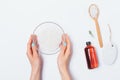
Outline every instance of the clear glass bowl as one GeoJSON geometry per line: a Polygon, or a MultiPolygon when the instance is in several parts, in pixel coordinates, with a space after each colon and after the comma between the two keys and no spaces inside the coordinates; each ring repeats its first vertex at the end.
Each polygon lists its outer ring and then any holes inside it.
{"type": "Polygon", "coordinates": [[[62,41],[62,36],[64,33],[64,31],[61,26],[54,22],[44,22],[40,24],[34,29],[33,34],[37,35],[38,41],[40,47],[39,48],[40,53],[46,54],[48,55],[57,54],[55,53],[59,52],[60,48],[61,47],[59,47],[62,41]]]}

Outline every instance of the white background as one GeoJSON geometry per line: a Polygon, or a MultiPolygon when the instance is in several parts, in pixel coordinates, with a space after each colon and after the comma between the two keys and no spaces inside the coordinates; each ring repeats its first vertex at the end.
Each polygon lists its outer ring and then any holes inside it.
{"type": "MultiPolygon", "coordinates": [[[[104,45],[107,44],[109,37],[109,33],[108,29],[107,24],[110,24],[112,29],[113,37],[113,41],[118,45],[119,51],[120,49],[120,36],[119,38],[120,30],[120,22],[119,24],[120,18],[120,11],[119,6],[120,8],[119,0],[67,0],[0,0],[0,80],[29,80],[31,69],[26,54],[26,45],[30,35],[35,27],[40,23],[46,21],[53,21],[61,25],[65,32],[69,34],[70,37],[73,44],[73,54],[70,65],[70,69],[73,79],[74,80],[119,80],[120,78],[119,73],[120,75],[120,54],[115,64],[110,66],[103,64],[102,58],[101,57],[102,53],[102,49],[99,48],[96,36],[95,27],[93,20],[89,17],[88,10],[88,8],[91,3],[95,3],[99,6],[100,10],[100,12],[99,21],[102,34],[104,43],[104,45]],[[97,50],[98,54],[100,63],[99,68],[92,70],[88,70],[87,67],[84,52],[85,42],[90,40],[90,41],[93,41],[94,46],[98,49],[97,50]],[[88,33],[89,29],[90,30],[94,33],[95,38],[92,38],[88,33]]],[[[43,80],[61,80],[57,65],[57,56],[59,55],[46,56],[48,55],[42,55],[44,60],[43,80]]]]}

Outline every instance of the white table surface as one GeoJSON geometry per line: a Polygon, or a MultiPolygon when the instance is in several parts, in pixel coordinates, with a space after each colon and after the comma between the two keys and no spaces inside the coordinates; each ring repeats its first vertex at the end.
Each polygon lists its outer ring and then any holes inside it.
{"type": "MultiPolygon", "coordinates": [[[[100,12],[99,21],[102,34],[104,43],[105,46],[109,40],[109,33],[108,29],[107,24],[110,24],[112,29],[113,36],[113,40],[118,46],[119,51],[120,49],[120,36],[119,38],[120,30],[120,22],[119,24],[120,18],[120,11],[119,6],[120,8],[119,0],[0,0],[0,80],[29,80],[30,73],[31,69],[26,54],[26,45],[29,37],[35,27],[40,23],[46,21],[53,21],[61,25],[65,32],[69,34],[70,37],[73,44],[73,54],[70,65],[70,69],[73,79],[74,80],[119,80],[120,78],[119,73],[120,75],[120,56],[119,54],[117,60],[115,64],[110,66],[103,64],[102,58],[102,49],[99,48],[96,36],[95,27],[93,20],[89,17],[88,10],[89,5],[94,2],[95,3],[99,6],[100,10],[100,12]],[[84,52],[85,42],[87,41],[92,41],[94,46],[97,48],[98,55],[100,64],[99,68],[92,70],[88,70],[87,67],[84,52]],[[91,30],[95,36],[95,38],[90,37],[88,33],[89,30],[91,30]]],[[[57,57],[59,53],[57,55],[53,55],[49,56],[45,55],[42,55],[44,60],[43,79],[44,80],[61,80],[57,65],[57,57]]]]}

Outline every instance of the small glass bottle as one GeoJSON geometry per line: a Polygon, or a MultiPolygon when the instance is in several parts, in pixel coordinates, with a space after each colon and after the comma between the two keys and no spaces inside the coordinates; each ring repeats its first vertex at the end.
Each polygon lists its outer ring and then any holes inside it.
{"type": "Polygon", "coordinates": [[[87,45],[85,49],[85,54],[88,68],[91,69],[97,68],[98,66],[98,60],[95,49],[91,44],[91,42],[86,42],[86,46],[87,45]]]}

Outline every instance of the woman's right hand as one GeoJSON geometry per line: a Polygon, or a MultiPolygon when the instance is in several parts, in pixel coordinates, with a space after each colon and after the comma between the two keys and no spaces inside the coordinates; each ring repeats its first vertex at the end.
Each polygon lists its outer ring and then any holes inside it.
{"type": "Polygon", "coordinates": [[[62,43],[60,47],[61,47],[61,49],[60,53],[58,57],[58,65],[59,69],[62,79],[63,80],[72,80],[71,77],[70,73],[68,67],[69,69],[69,64],[71,57],[72,52],[70,51],[72,51],[71,48],[71,44],[69,36],[66,34],[64,34],[62,38],[62,43]]]}

